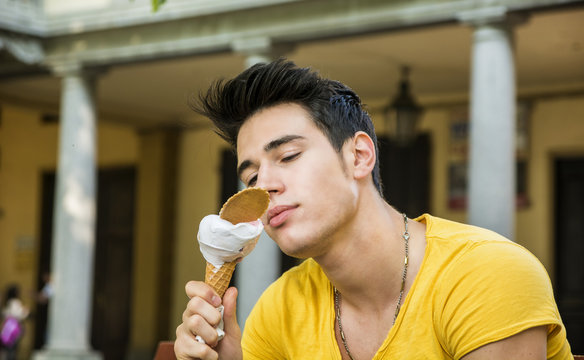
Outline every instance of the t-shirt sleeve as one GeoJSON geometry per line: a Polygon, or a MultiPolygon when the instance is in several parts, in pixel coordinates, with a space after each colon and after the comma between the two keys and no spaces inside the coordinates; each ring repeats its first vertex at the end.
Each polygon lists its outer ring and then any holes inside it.
{"type": "MultiPolygon", "coordinates": [[[[527,250],[512,242],[500,241],[501,242],[476,243],[471,245],[455,258],[449,268],[445,269],[444,275],[436,285],[438,289],[436,293],[437,309],[442,309],[436,313],[437,331],[444,340],[444,346],[454,359],[458,359],[470,352],[486,344],[504,339],[536,326],[549,325],[548,334],[556,333],[562,328],[561,321],[553,296],[552,286],[543,265],[527,250]]],[[[548,349],[548,355],[556,349],[548,349]]]]}

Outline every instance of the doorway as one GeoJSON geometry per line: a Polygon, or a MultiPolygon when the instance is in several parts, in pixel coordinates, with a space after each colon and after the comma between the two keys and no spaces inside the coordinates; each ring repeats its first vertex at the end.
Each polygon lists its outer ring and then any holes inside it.
{"type": "Polygon", "coordinates": [[[556,299],[563,322],[566,327],[569,342],[573,353],[584,353],[584,217],[584,157],[577,158],[556,158],[554,163],[555,171],[555,282],[556,299]]]}
{"type": "MultiPolygon", "coordinates": [[[[98,174],[98,183],[97,212],[92,315],[91,342],[94,349],[102,353],[104,360],[125,359],[130,335],[130,317],[133,241],[134,237],[135,167],[119,167],[121,168],[99,169],[98,174]]],[[[55,172],[48,172],[42,175],[42,190],[40,250],[38,280],[41,288],[43,274],[51,268],[52,227],[55,181],[55,172]]],[[[46,330],[46,306],[40,304],[37,310],[39,315],[35,329],[35,348],[43,347],[46,330]]]]}
{"type": "Polygon", "coordinates": [[[388,203],[398,210],[413,218],[430,211],[430,176],[431,146],[429,134],[423,133],[417,135],[411,144],[401,145],[388,137],[378,137],[378,147],[380,166],[380,175],[382,183],[384,197],[388,203]]]}

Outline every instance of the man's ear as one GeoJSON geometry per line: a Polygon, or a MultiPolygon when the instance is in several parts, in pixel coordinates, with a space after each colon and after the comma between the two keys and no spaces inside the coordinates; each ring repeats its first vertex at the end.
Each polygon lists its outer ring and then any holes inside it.
{"type": "Polygon", "coordinates": [[[355,179],[361,179],[366,177],[371,174],[375,165],[376,159],[375,146],[372,139],[364,131],[358,131],[354,136],[352,140],[353,144],[354,167],[353,174],[355,179]]]}

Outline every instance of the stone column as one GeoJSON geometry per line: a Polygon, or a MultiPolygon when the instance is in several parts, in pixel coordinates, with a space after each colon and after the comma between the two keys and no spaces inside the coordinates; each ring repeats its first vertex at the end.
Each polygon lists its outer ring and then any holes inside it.
{"type": "Polygon", "coordinates": [[[471,77],[469,185],[468,195],[469,211],[469,222],[495,231],[511,239],[514,238],[516,173],[515,162],[516,97],[512,28],[512,20],[508,18],[504,7],[494,7],[461,14],[461,19],[474,26],[471,77]]]}
{"type": "Polygon", "coordinates": [[[273,61],[279,56],[283,55],[286,50],[280,45],[275,46],[271,43],[271,39],[267,37],[258,37],[254,38],[237,39],[232,42],[232,49],[236,52],[246,55],[244,67],[246,69],[258,63],[265,63],[273,61]]]}
{"type": "MultiPolygon", "coordinates": [[[[265,289],[280,276],[281,262],[281,251],[276,244],[264,231],[261,235],[255,249],[237,266],[236,277],[236,281],[239,293],[237,311],[239,325],[243,328],[246,320],[253,307],[265,289]]],[[[245,69],[261,62],[268,63],[285,53],[290,48],[285,48],[281,46],[273,47],[269,38],[262,37],[258,38],[236,40],[232,45],[234,51],[240,52],[246,55],[245,64],[245,69]]],[[[240,190],[245,186],[240,181],[240,190]]]]}
{"type": "Polygon", "coordinates": [[[56,179],[56,189],[53,242],[52,251],[52,277],[54,284],[54,294],[49,305],[48,344],[44,350],[35,354],[34,359],[101,359],[101,356],[90,348],[91,313],[96,215],[96,114],[94,96],[94,75],[82,70],[78,63],[55,68],[57,74],[62,77],[62,86],[58,167],[56,179]]]}

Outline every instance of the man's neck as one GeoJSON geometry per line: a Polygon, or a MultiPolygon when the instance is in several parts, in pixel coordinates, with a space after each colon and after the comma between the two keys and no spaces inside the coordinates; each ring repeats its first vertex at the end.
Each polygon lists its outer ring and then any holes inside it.
{"type": "MultiPolygon", "coordinates": [[[[343,296],[343,301],[348,305],[377,312],[382,312],[399,297],[404,264],[405,246],[403,235],[405,229],[403,215],[398,212],[375,194],[368,194],[360,200],[359,208],[353,220],[341,229],[337,233],[330,249],[326,254],[315,259],[321,266],[331,282],[343,296]]],[[[424,225],[410,221],[409,230],[416,242],[410,246],[410,268],[406,285],[408,289],[417,273],[425,249],[424,225]]]]}

